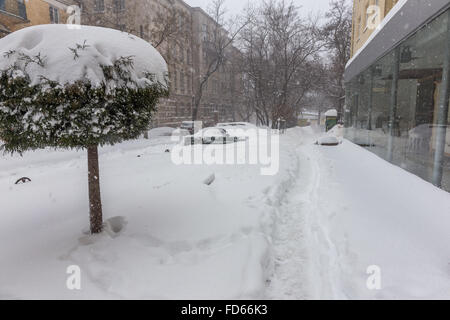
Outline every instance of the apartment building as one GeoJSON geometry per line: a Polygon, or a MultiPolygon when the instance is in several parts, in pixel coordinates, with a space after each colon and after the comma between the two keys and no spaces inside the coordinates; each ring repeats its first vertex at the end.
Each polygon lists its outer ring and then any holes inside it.
{"type": "MultiPolygon", "coordinates": [[[[238,69],[235,61],[239,60],[240,51],[233,47],[229,47],[227,53],[228,61],[211,77],[206,86],[203,95],[203,101],[200,113],[202,117],[214,122],[235,121],[237,116],[235,111],[237,106],[242,104],[241,97],[242,97],[243,83],[242,73],[238,69]]],[[[215,21],[205,12],[200,8],[192,8],[193,31],[194,73],[195,80],[193,84],[194,94],[196,93],[202,76],[206,74],[214,52],[210,52],[209,43],[214,36],[215,32],[226,32],[216,26],[215,21]]]]}
{"type": "MultiPolygon", "coordinates": [[[[199,83],[204,75],[208,59],[207,41],[209,32],[215,28],[215,22],[203,9],[191,7],[181,0],[0,0],[0,37],[27,26],[52,23],[66,23],[68,17],[66,12],[69,5],[77,5],[81,10],[81,23],[85,25],[103,26],[128,32],[140,37],[153,44],[168,62],[171,85],[170,97],[161,101],[152,126],[178,126],[183,121],[192,119],[194,102],[198,93],[199,83]]],[[[202,120],[207,124],[236,120],[236,109],[242,102],[242,74],[233,62],[240,54],[236,48],[229,48],[229,61],[216,72],[207,83],[203,92],[197,120],[202,120]]]]}
{"type": "Polygon", "coordinates": [[[68,6],[73,2],[69,0],[0,0],[0,37],[28,26],[43,24],[58,23],[66,23],[67,19],[67,15],[66,11],[68,6]]]}
{"type": "Polygon", "coordinates": [[[377,26],[377,21],[380,22],[384,19],[389,12],[398,1],[399,0],[354,0],[353,7],[352,32],[352,36],[351,55],[353,56],[366,42],[374,30],[374,26],[377,26]]]}
{"type": "Polygon", "coordinates": [[[346,92],[346,110],[345,117],[347,137],[356,143],[367,147],[379,156],[450,192],[450,121],[449,104],[450,82],[450,2],[446,0],[399,0],[389,12],[390,4],[386,5],[383,14],[387,14],[380,28],[366,32],[373,32],[370,38],[364,34],[364,29],[359,22],[364,11],[358,9],[376,1],[355,0],[354,25],[353,56],[346,68],[345,74],[346,92]]]}
{"type": "Polygon", "coordinates": [[[17,28],[17,26],[28,22],[27,14],[25,4],[23,0],[0,0],[0,37],[4,36],[17,28]]]}
{"type": "MultiPolygon", "coordinates": [[[[202,9],[191,7],[181,0],[76,0],[82,10],[82,24],[109,27],[132,33],[152,43],[165,59],[168,64],[171,84],[171,90],[169,98],[162,101],[158,107],[158,111],[154,119],[153,126],[178,126],[183,121],[192,119],[193,108],[199,85],[206,68],[207,54],[205,43],[208,31],[214,29],[214,21],[202,9]]],[[[219,121],[230,121],[235,119],[235,109],[242,96],[242,77],[229,63],[211,77],[202,96],[200,109],[198,115],[198,120],[203,120],[207,125],[219,121]]],[[[235,48],[230,48],[232,55],[236,57],[235,48]]]]}

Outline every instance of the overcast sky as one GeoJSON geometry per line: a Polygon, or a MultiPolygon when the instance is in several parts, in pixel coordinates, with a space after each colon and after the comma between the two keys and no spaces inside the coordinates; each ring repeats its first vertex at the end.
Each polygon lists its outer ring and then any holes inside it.
{"type": "MultiPolygon", "coordinates": [[[[328,9],[328,5],[330,0],[292,0],[296,5],[302,7],[301,11],[306,16],[309,12],[315,12],[313,13],[319,12],[323,13],[328,9]]],[[[252,3],[260,1],[261,0],[225,0],[225,5],[229,13],[234,14],[239,14],[249,1],[252,3]]],[[[197,6],[206,9],[211,0],[183,0],[192,6],[197,6]]]]}

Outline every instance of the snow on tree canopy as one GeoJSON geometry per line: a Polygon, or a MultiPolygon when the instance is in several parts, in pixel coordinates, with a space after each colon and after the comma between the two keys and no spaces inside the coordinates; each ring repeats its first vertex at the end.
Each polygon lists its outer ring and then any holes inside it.
{"type": "Polygon", "coordinates": [[[160,98],[168,96],[167,65],[163,58],[149,43],[132,35],[111,29],[83,26],[79,29],[70,29],[65,25],[43,25],[24,29],[11,34],[0,40],[0,138],[4,143],[0,148],[11,153],[47,147],[82,148],[99,145],[112,144],[125,140],[134,139],[147,130],[160,98]]]}
{"type": "MultiPolygon", "coordinates": [[[[35,85],[46,79],[62,84],[73,83],[80,80],[88,80],[95,86],[100,86],[106,79],[101,66],[114,66],[115,62],[121,58],[132,58],[133,62],[132,68],[129,67],[132,84],[141,87],[147,86],[151,82],[148,78],[148,74],[153,75],[155,81],[167,87],[166,78],[168,71],[166,62],[156,49],[147,42],[137,37],[124,32],[100,27],[83,26],[79,29],[71,29],[66,25],[54,25],[42,25],[25,28],[0,39],[0,70],[6,70],[16,64],[20,65],[20,69],[24,69],[30,78],[31,84],[35,85]]],[[[17,71],[14,76],[22,76],[23,72],[17,71]]]]}

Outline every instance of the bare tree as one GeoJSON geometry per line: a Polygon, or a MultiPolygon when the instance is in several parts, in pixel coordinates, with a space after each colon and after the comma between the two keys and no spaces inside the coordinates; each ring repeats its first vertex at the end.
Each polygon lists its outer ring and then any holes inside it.
{"type": "Polygon", "coordinates": [[[330,61],[326,66],[327,81],[324,83],[323,90],[333,102],[334,106],[338,111],[340,117],[343,117],[343,98],[345,95],[345,88],[343,78],[346,64],[350,58],[352,18],[352,9],[346,0],[332,0],[330,3],[330,9],[326,15],[327,20],[323,30],[327,50],[328,48],[330,61]]]}
{"type": "Polygon", "coordinates": [[[188,14],[177,8],[175,2],[171,1],[164,2],[160,4],[156,11],[151,7],[152,1],[148,0],[135,0],[132,2],[128,2],[126,7],[121,7],[121,1],[115,0],[105,0],[101,2],[97,2],[94,0],[74,0],[82,11],[82,16],[83,24],[113,28],[146,38],[147,33],[150,41],[155,48],[160,47],[163,43],[174,42],[178,44],[189,37],[191,33],[191,20],[188,14]],[[147,30],[141,30],[136,26],[146,21],[151,22],[147,30]],[[139,23],[135,20],[140,16],[139,23]]]}
{"type": "Polygon", "coordinates": [[[175,7],[174,3],[170,3],[164,10],[157,11],[156,15],[152,21],[152,27],[150,28],[153,47],[158,48],[165,42],[168,42],[180,44],[184,40],[188,39],[192,32],[190,16],[175,7]]]}
{"type": "Polygon", "coordinates": [[[198,119],[198,114],[206,86],[211,77],[218,72],[220,68],[225,66],[229,58],[230,52],[232,55],[232,47],[234,42],[239,34],[248,22],[243,20],[239,17],[232,19],[226,23],[225,18],[226,12],[224,6],[225,0],[212,0],[211,4],[208,10],[211,20],[210,29],[201,31],[205,33],[203,40],[203,48],[205,53],[204,57],[205,61],[205,67],[200,69],[200,73],[198,76],[198,84],[195,93],[193,104],[192,120],[195,121],[198,119]]]}
{"type": "Polygon", "coordinates": [[[131,33],[137,32],[134,28],[130,28],[131,23],[126,23],[130,21],[131,14],[129,14],[129,6],[126,9],[121,7],[120,1],[114,0],[105,0],[102,2],[98,2],[94,0],[73,0],[81,9],[82,24],[89,25],[107,27],[131,33]]]}
{"type": "Polygon", "coordinates": [[[246,57],[247,75],[247,101],[254,109],[260,123],[267,126],[274,125],[277,119],[282,118],[292,125],[296,123],[300,106],[306,94],[315,84],[315,72],[314,63],[321,48],[320,33],[317,27],[317,20],[305,20],[300,17],[298,12],[299,8],[283,0],[272,0],[261,5],[252,21],[244,30],[242,39],[246,57]]]}
{"type": "MultiPolygon", "coordinates": [[[[174,48],[181,48],[191,45],[192,33],[192,22],[191,15],[174,1],[135,0],[126,2],[126,6],[122,6],[122,2],[118,0],[106,0],[102,1],[88,0],[75,0],[78,6],[81,8],[83,24],[113,28],[138,36],[150,42],[163,56],[170,65],[174,65],[180,62],[180,57],[176,54],[174,48]]],[[[144,138],[148,139],[148,132],[144,132],[144,138]]]]}

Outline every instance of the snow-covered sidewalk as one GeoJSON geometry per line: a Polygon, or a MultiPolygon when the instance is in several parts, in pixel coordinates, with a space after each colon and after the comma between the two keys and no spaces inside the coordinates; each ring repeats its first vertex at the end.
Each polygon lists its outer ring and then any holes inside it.
{"type": "Polygon", "coordinates": [[[174,165],[165,150],[172,146],[168,137],[154,137],[150,140],[140,140],[102,149],[100,157],[102,194],[105,218],[123,217],[114,228],[116,233],[90,237],[82,234],[88,222],[85,152],[44,150],[25,154],[23,158],[6,156],[0,157],[0,189],[2,220],[0,227],[0,298],[97,298],[104,299],[143,298],[184,299],[259,298],[276,299],[349,298],[450,298],[450,195],[418,178],[385,162],[369,152],[347,141],[335,148],[313,145],[318,135],[310,129],[294,128],[280,138],[280,172],[275,176],[261,176],[259,166],[241,165],[174,165]],[[82,290],[69,291],[66,286],[66,268],[71,265],[79,265],[82,272],[82,290]],[[366,286],[368,266],[380,266],[382,290],[370,291],[366,286]],[[22,176],[31,177],[31,184],[13,185],[22,176]],[[214,172],[216,180],[207,187],[202,181],[214,172]]]}
{"type": "MultiPolygon", "coordinates": [[[[324,147],[313,145],[314,138],[296,147],[299,166],[296,181],[287,193],[281,206],[274,239],[277,268],[269,292],[269,298],[358,299],[450,299],[450,194],[397,167],[386,162],[366,150],[347,141],[337,147],[324,147]],[[380,272],[381,290],[369,290],[367,284],[369,267],[376,267],[380,272]]],[[[288,134],[294,139],[300,133],[298,128],[288,134]]]]}

